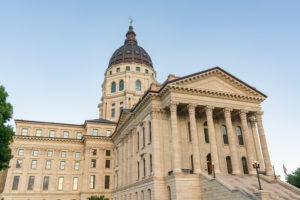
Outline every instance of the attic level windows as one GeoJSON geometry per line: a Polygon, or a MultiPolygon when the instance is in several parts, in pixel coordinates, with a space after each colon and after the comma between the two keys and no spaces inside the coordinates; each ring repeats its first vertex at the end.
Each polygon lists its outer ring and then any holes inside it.
{"type": "Polygon", "coordinates": [[[69,136],[69,132],[65,131],[63,133],[63,138],[68,138],[69,136]]]}
{"type": "Polygon", "coordinates": [[[130,71],[130,66],[126,66],[126,71],[130,71]]]}
{"type": "Polygon", "coordinates": [[[36,136],[41,136],[42,134],[42,130],[41,129],[37,129],[36,132],[36,136]]]}
{"type": "Polygon", "coordinates": [[[23,136],[27,136],[28,134],[28,129],[27,128],[23,128],[21,132],[22,137],[23,136]]]}
{"type": "Polygon", "coordinates": [[[120,68],[118,68],[117,67],[116,72],[120,72],[120,68]]]}
{"type": "Polygon", "coordinates": [[[94,136],[98,136],[98,129],[93,129],[92,135],[94,136]]]}
{"type": "Polygon", "coordinates": [[[140,72],[140,67],[136,67],[136,71],[139,72],[140,72]]]}
{"type": "Polygon", "coordinates": [[[114,82],[112,82],[111,87],[111,93],[117,92],[116,91],[116,83],[114,82]]]}
{"type": "Polygon", "coordinates": [[[53,137],[51,138],[55,137],[55,131],[54,130],[50,130],[49,135],[49,137],[53,137]]]}
{"type": "Polygon", "coordinates": [[[82,133],[80,132],[78,132],[76,138],[78,139],[82,139],[82,133]]]}

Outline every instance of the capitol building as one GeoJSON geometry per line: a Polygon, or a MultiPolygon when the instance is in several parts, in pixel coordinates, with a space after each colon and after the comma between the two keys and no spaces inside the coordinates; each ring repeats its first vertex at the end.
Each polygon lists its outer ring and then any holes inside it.
{"type": "Polygon", "coordinates": [[[0,198],[7,200],[84,200],[93,195],[103,195],[111,200],[245,200],[251,199],[270,200],[288,199],[293,200],[300,199],[300,190],[286,183],[274,178],[266,137],[263,122],[263,112],[261,104],[268,96],[219,67],[212,68],[182,77],[168,75],[162,84],[157,81],[155,68],[150,56],[138,43],[132,26],[130,24],[124,44],[114,52],[109,61],[102,86],[102,98],[98,105],[100,118],[87,120],[80,124],[72,124],[22,120],[15,119],[16,129],[11,148],[14,156],[10,162],[10,169],[0,172],[0,198]],[[259,173],[263,190],[258,190],[256,171],[252,165],[253,160],[260,163],[259,173]]]}

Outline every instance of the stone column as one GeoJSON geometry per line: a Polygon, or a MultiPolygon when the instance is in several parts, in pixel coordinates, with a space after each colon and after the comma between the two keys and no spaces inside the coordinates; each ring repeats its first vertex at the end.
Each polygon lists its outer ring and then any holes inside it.
{"type": "Polygon", "coordinates": [[[137,132],[136,128],[133,128],[133,141],[132,145],[133,149],[132,148],[133,158],[132,164],[133,168],[132,177],[133,178],[132,182],[134,183],[138,180],[137,169],[137,150],[138,152],[137,145],[137,132]]]}
{"type": "Polygon", "coordinates": [[[227,129],[229,142],[229,146],[232,163],[232,173],[235,174],[241,174],[240,167],[240,160],[238,157],[237,136],[236,138],[236,134],[235,136],[232,125],[231,114],[232,109],[226,108],[225,107],[224,112],[225,120],[227,129]]]}
{"type": "Polygon", "coordinates": [[[258,162],[259,160],[260,166],[260,170],[264,171],[265,170],[264,163],[262,157],[259,141],[258,136],[256,125],[255,117],[253,116],[252,116],[248,119],[250,119],[252,132],[255,145],[256,155],[258,162]]]}
{"type": "Polygon", "coordinates": [[[195,114],[195,109],[196,105],[191,104],[189,105],[188,106],[189,115],[190,125],[190,129],[192,137],[192,143],[193,157],[194,169],[194,173],[199,173],[201,172],[200,161],[199,148],[198,139],[197,130],[195,114]]]}
{"type": "Polygon", "coordinates": [[[182,171],[182,167],[181,148],[179,138],[180,138],[179,136],[177,122],[177,103],[171,103],[170,107],[171,117],[171,128],[172,138],[173,156],[173,172],[175,173],[179,173],[182,171]]]}
{"type": "Polygon", "coordinates": [[[256,115],[257,124],[259,133],[260,141],[263,155],[266,171],[267,175],[272,175],[272,168],[271,164],[270,157],[267,144],[266,139],[262,122],[262,116],[263,112],[257,112],[256,115]]]}
{"type": "Polygon", "coordinates": [[[123,185],[126,186],[128,181],[127,176],[128,178],[127,174],[128,176],[127,170],[127,166],[128,162],[127,158],[128,154],[128,138],[129,137],[125,136],[124,141],[124,155],[123,153],[124,159],[124,163],[123,178],[123,185]]]}
{"type": "Polygon", "coordinates": [[[219,160],[218,155],[218,151],[217,147],[215,131],[213,119],[213,107],[211,106],[207,106],[205,109],[207,119],[209,135],[210,139],[210,147],[212,162],[214,165],[215,173],[220,173],[219,160]]]}
{"type": "Polygon", "coordinates": [[[160,135],[160,128],[159,124],[160,110],[158,109],[152,109],[151,117],[152,117],[151,123],[152,137],[152,147],[153,151],[152,160],[152,170],[153,176],[157,177],[162,176],[162,167],[161,154],[160,135]]]}
{"type": "Polygon", "coordinates": [[[250,174],[254,174],[256,173],[253,167],[252,168],[252,163],[255,159],[254,158],[254,152],[253,145],[251,143],[248,127],[247,118],[247,111],[243,110],[240,111],[240,116],[242,128],[242,133],[244,137],[245,141],[246,150],[247,156],[247,161],[249,172],[250,174]]]}

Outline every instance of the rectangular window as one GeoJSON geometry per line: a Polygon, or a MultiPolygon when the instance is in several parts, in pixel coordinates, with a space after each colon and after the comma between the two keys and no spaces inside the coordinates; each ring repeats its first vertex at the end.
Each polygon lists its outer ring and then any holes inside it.
{"type": "Polygon", "coordinates": [[[91,162],[91,168],[96,168],[96,159],[92,159],[91,162]]]}
{"type": "Polygon", "coordinates": [[[111,154],[110,150],[106,150],[106,156],[110,156],[111,154]]]}
{"type": "Polygon", "coordinates": [[[64,177],[59,177],[58,180],[58,190],[63,190],[63,187],[64,177]]]}
{"type": "Polygon", "coordinates": [[[110,176],[105,176],[105,189],[109,189],[110,181],[110,176]]]}
{"type": "Polygon", "coordinates": [[[73,190],[78,190],[78,182],[79,178],[78,177],[74,177],[73,180],[73,190]]]}
{"type": "Polygon", "coordinates": [[[137,169],[138,176],[138,180],[140,177],[140,163],[138,161],[137,165],[138,171],[137,169]]]}
{"type": "Polygon", "coordinates": [[[143,162],[143,177],[147,176],[146,175],[146,162],[144,157],[143,162]]]}
{"type": "Polygon", "coordinates": [[[14,176],[12,188],[12,190],[18,190],[18,187],[20,176],[14,176]]]}
{"type": "Polygon", "coordinates": [[[18,156],[24,156],[24,149],[19,149],[18,154],[18,156]]]}
{"type": "Polygon", "coordinates": [[[43,187],[44,192],[45,191],[48,190],[49,184],[49,176],[44,176],[43,187]]]}
{"type": "Polygon", "coordinates": [[[98,129],[93,129],[92,135],[94,136],[98,136],[98,129]]]}
{"type": "Polygon", "coordinates": [[[120,68],[118,68],[117,67],[116,72],[120,72],[120,68]]]}
{"type": "Polygon", "coordinates": [[[63,170],[65,169],[65,161],[60,161],[60,169],[63,170]]]}
{"type": "Polygon", "coordinates": [[[148,126],[149,130],[149,142],[151,145],[152,139],[152,131],[151,122],[149,122],[148,124],[149,128],[148,126]]]}
{"type": "Polygon", "coordinates": [[[126,66],[126,71],[130,71],[130,66],[126,66]]]}
{"type": "Polygon", "coordinates": [[[192,140],[191,135],[191,131],[190,122],[188,122],[188,134],[189,142],[193,141],[192,140]]]}
{"type": "Polygon", "coordinates": [[[49,134],[49,138],[50,136],[51,138],[55,137],[55,131],[54,130],[50,130],[49,134]]]}
{"type": "Polygon", "coordinates": [[[145,147],[145,128],[143,126],[143,147],[145,147]]]}
{"type": "Polygon", "coordinates": [[[22,137],[23,136],[27,136],[28,134],[28,129],[27,128],[23,128],[21,132],[22,137]]]}
{"type": "Polygon", "coordinates": [[[120,114],[122,112],[123,108],[124,107],[120,107],[120,114]]]}
{"type": "Polygon", "coordinates": [[[36,132],[36,136],[41,136],[42,134],[42,130],[41,129],[37,129],[36,132]]]}
{"type": "Polygon", "coordinates": [[[120,105],[123,105],[123,102],[120,102],[120,105]]]}
{"type": "Polygon", "coordinates": [[[136,67],[136,71],[139,72],[140,72],[140,67],[136,67]]]}
{"type": "Polygon", "coordinates": [[[92,155],[95,156],[97,155],[97,149],[92,149],[92,155]]]}
{"type": "Polygon", "coordinates": [[[112,71],[110,71],[110,75],[112,75],[112,71]]]}
{"type": "Polygon", "coordinates": [[[52,157],[53,151],[47,151],[47,157],[52,157]]]}
{"type": "Polygon", "coordinates": [[[115,116],[115,108],[112,108],[111,113],[111,117],[114,118],[115,116]]]}
{"type": "Polygon", "coordinates": [[[61,158],[66,158],[66,151],[62,151],[61,154],[61,158]]]}
{"type": "Polygon", "coordinates": [[[108,130],[106,132],[107,137],[111,136],[111,132],[112,131],[108,130]]]}
{"type": "Polygon", "coordinates": [[[75,154],[75,158],[80,158],[80,152],[76,152],[75,154]]]}
{"type": "Polygon", "coordinates": [[[80,162],[78,161],[76,161],[74,166],[74,170],[79,170],[80,162]]]}
{"type": "Polygon", "coordinates": [[[106,160],[105,164],[105,168],[110,168],[110,160],[106,160]]]}
{"type": "Polygon", "coordinates": [[[148,74],[149,73],[148,69],[145,69],[145,73],[148,74]]]}
{"type": "Polygon", "coordinates": [[[17,160],[16,164],[16,168],[21,168],[22,166],[23,161],[21,160],[17,160]]]}
{"type": "Polygon", "coordinates": [[[82,134],[83,133],[79,132],[77,134],[77,139],[82,139],[82,134]]]}
{"type": "Polygon", "coordinates": [[[90,178],[90,189],[95,189],[95,175],[91,175],[90,178]]]}
{"type": "Polygon", "coordinates": [[[140,140],[140,135],[138,131],[137,133],[137,150],[139,150],[140,144],[139,146],[140,140]]]}
{"type": "Polygon", "coordinates": [[[152,161],[152,155],[150,153],[150,173],[152,173],[153,169],[152,164],[153,166],[152,161]]]}
{"type": "Polygon", "coordinates": [[[37,157],[39,152],[38,150],[34,150],[33,153],[33,157],[37,157]]]}
{"type": "Polygon", "coordinates": [[[65,131],[63,133],[63,138],[68,138],[69,136],[69,132],[65,131]]]}
{"type": "Polygon", "coordinates": [[[34,183],[35,177],[33,176],[29,176],[28,184],[28,188],[26,189],[30,190],[33,190],[34,183]]]}
{"type": "Polygon", "coordinates": [[[46,169],[50,169],[51,167],[51,160],[47,160],[46,163],[46,169]]]}
{"type": "Polygon", "coordinates": [[[112,107],[116,106],[115,105],[115,103],[112,103],[112,107]]]}
{"type": "Polygon", "coordinates": [[[36,169],[37,165],[37,160],[32,160],[31,165],[31,169],[36,169]]]}

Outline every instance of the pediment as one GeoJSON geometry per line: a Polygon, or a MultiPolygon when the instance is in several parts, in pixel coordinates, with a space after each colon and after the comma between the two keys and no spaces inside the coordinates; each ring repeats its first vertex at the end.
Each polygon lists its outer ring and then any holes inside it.
{"type": "Polygon", "coordinates": [[[228,94],[232,94],[244,96],[260,97],[264,99],[266,96],[262,93],[258,91],[254,88],[245,83],[218,67],[202,72],[201,72],[184,77],[178,79],[174,81],[169,85],[184,88],[189,88],[195,90],[197,90],[219,92],[228,94]]]}

